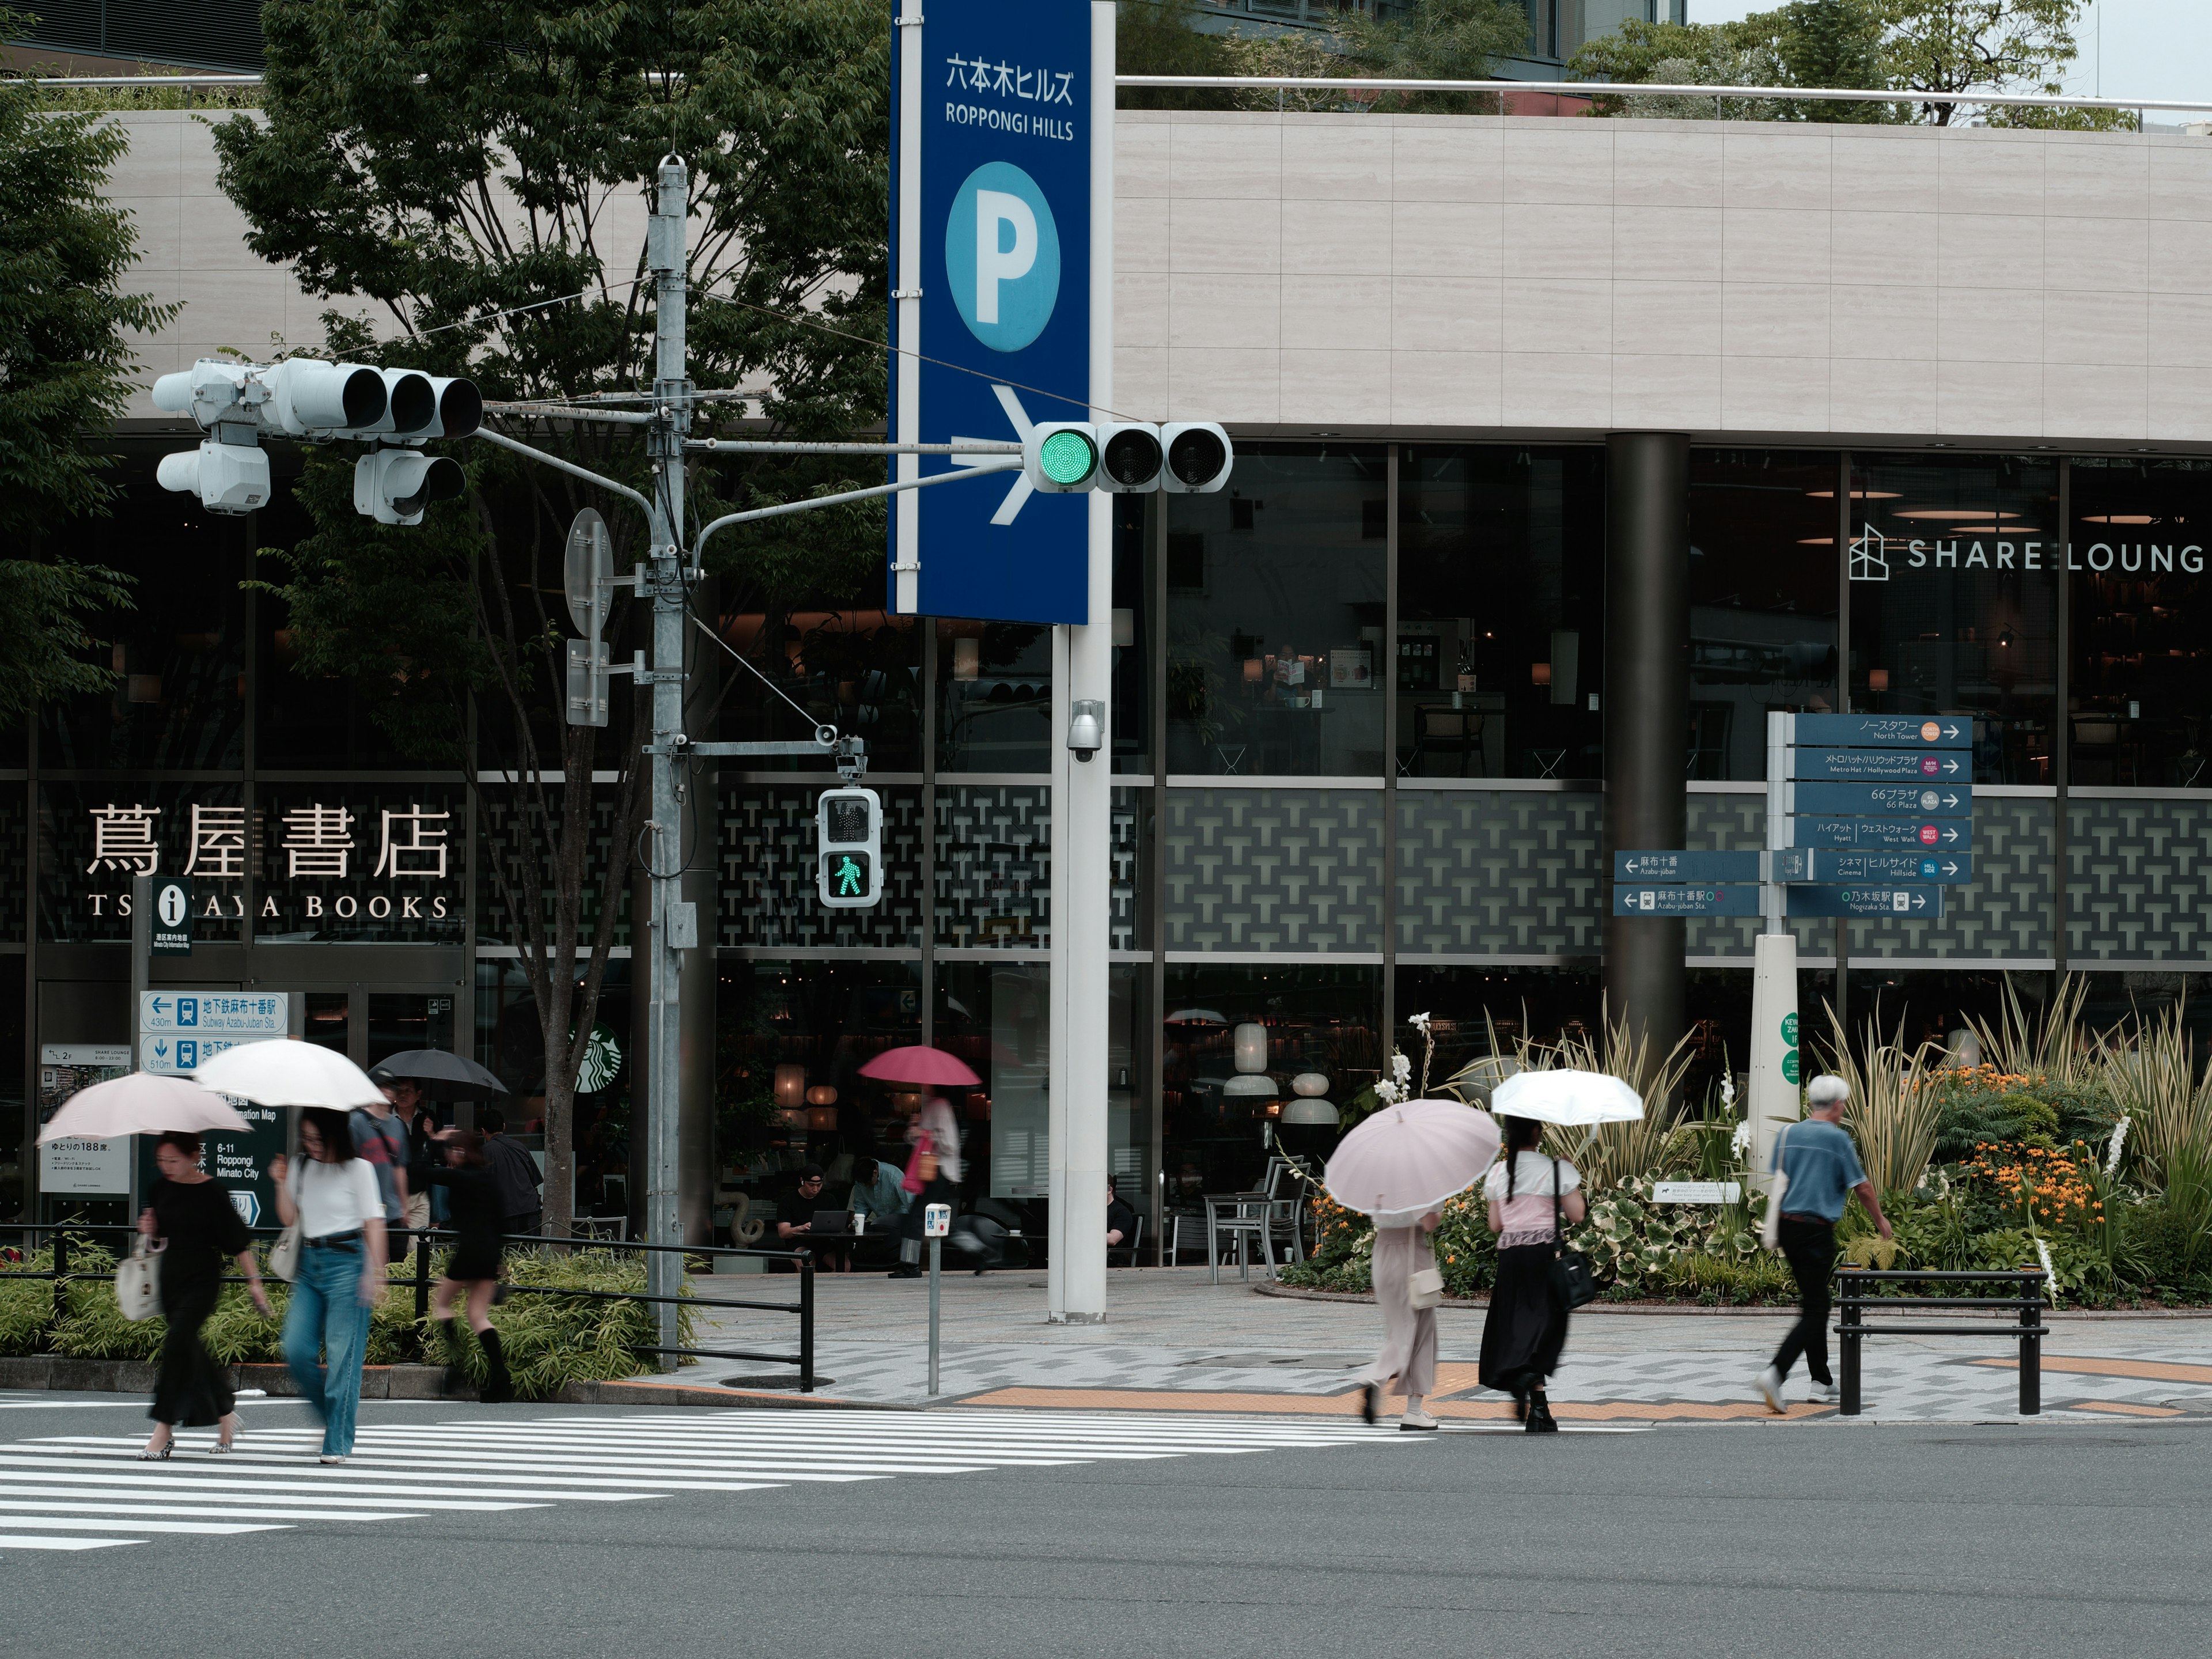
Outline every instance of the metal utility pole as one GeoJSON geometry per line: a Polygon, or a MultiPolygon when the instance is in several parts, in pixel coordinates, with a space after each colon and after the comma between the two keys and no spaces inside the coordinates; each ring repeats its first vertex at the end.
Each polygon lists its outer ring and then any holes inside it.
{"type": "MultiPolygon", "coordinates": [[[[661,1246],[679,1246],[680,957],[677,939],[696,945],[696,909],[681,906],[681,878],[686,855],[682,836],[679,750],[684,746],[685,571],[684,526],[684,441],[690,428],[691,385],[687,377],[685,331],[688,167],[673,155],[662,159],[647,234],[647,261],[657,294],[653,417],[647,436],[652,480],[647,584],[653,603],[652,671],[651,815],[647,839],[651,896],[646,971],[649,975],[647,1243],[661,1246]]],[[[684,1264],[679,1255],[655,1252],[648,1256],[648,1294],[672,1297],[680,1292],[684,1264]]],[[[678,1346],[679,1310],[672,1302],[655,1304],[660,1348],[678,1346]]],[[[659,1369],[675,1370],[676,1355],[662,1354],[659,1369]]]]}

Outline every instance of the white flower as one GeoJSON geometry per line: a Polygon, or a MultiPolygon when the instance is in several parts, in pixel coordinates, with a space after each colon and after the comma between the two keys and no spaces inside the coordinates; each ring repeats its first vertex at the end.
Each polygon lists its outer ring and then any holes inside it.
{"type": "Polygon", "coordinates": [[[1396,1085],[1401,1091],[1409,1085],[1412,1075],[1412,1062],[1402,1052],[1393,1052],[1392,1066],[1396,1085]]]}
{"type": "Polygon", "coordinates": [[[2115,1176],[2131,1120],[2130,1116],[2124,1116],[2115,1126],[2111,1138],[2105,1172],[2108,1179],[2115,1176]]]}
{"type": "Polygon", "coordinates": [[[2035,1236],[2033,1240],[2050,1286],[2051,1304],[2055,1306],[2057,1301],[2057,1291],[2055,1270],[2047,1247],[2039,1236],[2035,1236]]]}
{"type": "Polygon", "coordinates": [[[1732,1111],[1735,1098],[1735,1089],[1732,1073],[1723,1076],[1721,1085],[1721,1097],[1723,1105],[1732,1111]]]}
{"type": "Polygon", "coordinates": [[[1389,1081],[1380,1081],[1374,1087],[1374,1091],[1378,1100],[1386,1105],[1396,1104],[1401,1097],[1399,1085],[1389,1081]]]}
{"type": "Polygon", "coordinates": [[[1753,1134],[1751,1124],[1747,1121],[1736,1125],[1731,1135],[1731,1151],[1740,1158],[1748,1152],[1752,1146],[1753,1134]]]}
{"type": "Polygon", "coordinates": [[[1409,1023],[1419,1030],[1425,1037],[1429,1034],[1431,1016],[1427,1012],[1410,1016],[1409,1023]]]}

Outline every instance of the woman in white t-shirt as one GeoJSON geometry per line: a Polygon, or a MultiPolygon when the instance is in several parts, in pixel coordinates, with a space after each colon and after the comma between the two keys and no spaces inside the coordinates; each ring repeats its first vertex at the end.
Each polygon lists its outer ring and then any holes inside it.
{"type": "Polygon", "coordinates": [[[1510,1393],[1528,1432],[1556,1432],[1544,1385],[1558,1364],[1567,1332],[1568,1311],[1553,1284],[1553,1267],[1559,1249],[1559,1221],[1579,1224],[1587,1212],[1579,1174],[1571,1164],[1540,1152],[1544,1125],[1530,1119],[1500,1118],[1504,1148],[1484,1182],[1490,1230],[1498,1237],[1498,1267],[1481,1341],[1479,1376],[1485,1385],[1510,1393]]]}
{"type": "Polygon", "coordinates": [[[301,1395],[315,1408],[325,1426],[321,1462],[339,1464],[353,1449],[363,1360],[372,1309],[386,1282],[386,1239],[383,1202],[371,1164],[356,1157],[347,1114],[330,1109],[307,1108],[300,1128],[301,1164],[295,1169],[281,1156],[271,1163],[279,1218],[287,1227],[298,1224],[301,1242],[282,1342],[284,1357],[301,1395]],[[327,1367],[317,1364],[319,1350],[327,1367]]]}

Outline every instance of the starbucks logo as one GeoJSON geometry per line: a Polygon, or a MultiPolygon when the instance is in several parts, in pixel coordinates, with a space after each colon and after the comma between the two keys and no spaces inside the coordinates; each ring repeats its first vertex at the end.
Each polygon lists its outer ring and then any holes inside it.
{"type": "Polygon", "coordinates": [[[596,1024],[593,1028],[575,1085],[577,1093],[593,1093],[610,1086],[622,1070],[622,1052],[613,1032],[604,1024],[596,1024]]]}

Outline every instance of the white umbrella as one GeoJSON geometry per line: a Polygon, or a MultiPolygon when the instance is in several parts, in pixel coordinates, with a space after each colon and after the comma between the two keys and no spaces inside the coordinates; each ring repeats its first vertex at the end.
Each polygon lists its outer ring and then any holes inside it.
{"type": "Polygon", "coordinates": [[[1499,1130],[1489,1113],[1449,1100],[1420,1099],[1384,1106],[1346,1134],[1328,1162],[1323,1182],[1333,1200],[1346,1208],[1370,1214],[1425,1212],[1473,1183],[1493,1161],[1500,1142],[1499,1130]]]}
{"type": "Polygon", "coordinates": [[[1556,1125],[1579,1127],[1613,1121],[1637,1121],[1644,1116],[1644,1103],[1638,1092],[1622,1079],[1607,1074],[1569,1069],[1521,1072],[1506,1079],[1492,1091],[1491,1109],[1499,1116],[1533,1120],[1556,1125]]]}
{"type": "Polygon", "coordinates": [[[56,1113],[37,1137],[40,1144],[70,1139],[108,1139],[132,1134],[182,1131],[246,1130],[251,1127],[226,1099],[196,1083],[178,1077],[137,1072],[89,1086],[76,1093],[56,1113]]]}
{"type": "Polygon", "coordinates": [[[229,1048],[198,1068],[194,1075],[205,1087],[269,1105],[313,1106],[342,1109],[379,1103],[386,1098],[378,1085],[345,1055],[307,1042],[275,1038],[229,1048]]]}

